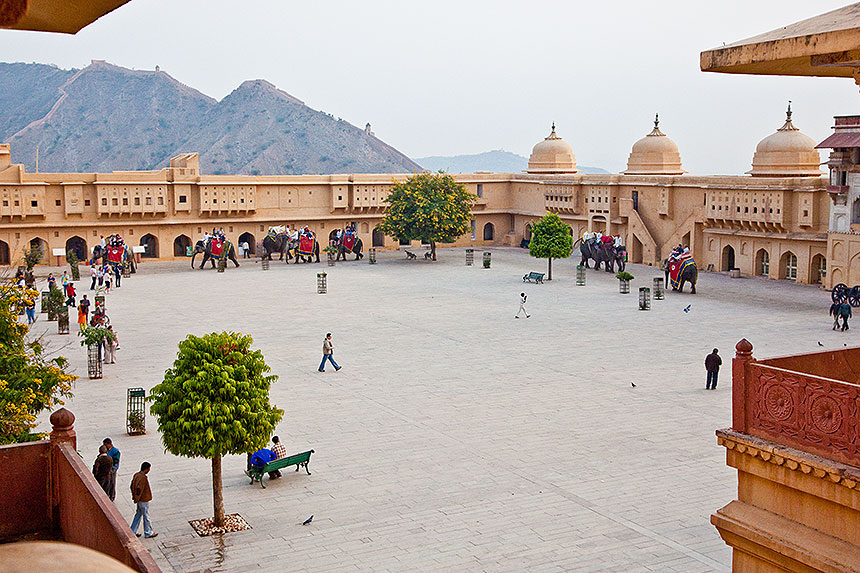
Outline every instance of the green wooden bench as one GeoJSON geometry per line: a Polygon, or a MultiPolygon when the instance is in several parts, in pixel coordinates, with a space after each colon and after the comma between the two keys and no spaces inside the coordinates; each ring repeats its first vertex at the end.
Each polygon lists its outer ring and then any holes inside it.
{"type": "Polygon", "coordinates": [[[543,277],[546,275],[543,273],[531,272],[523,276],[523,282],[534,282],[538,284],[543,284],[543,277]]]}
{"type": "Polygon", "coordinates": [[[294,465],[296,465],[296,472],[303,466],[309,476],[311,474],[308,469],[308,465],[310,457],[314,450],[304,452],[269,462],[261,469],[253,465],[249,470],[245,472],[251,479],[251,486],[256,480],[261,484],[262,488],[266,488],[262,480],[264,474],[294,465]]]}

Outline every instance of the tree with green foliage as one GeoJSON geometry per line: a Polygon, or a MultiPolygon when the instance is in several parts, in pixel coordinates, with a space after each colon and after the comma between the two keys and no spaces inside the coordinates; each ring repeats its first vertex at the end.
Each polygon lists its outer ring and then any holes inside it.
{"type": "Polygon", "coordinates": [[[568,258],[571,254],[573,242],[569,226],[564,223],[556,213],[548,213],[532,227],[532,238],[529,243],[529,252],[531,256],[538,258],[548,258],[548,280],[552,280],[552,259],[568,258]]]}
{"type": "Polygon", "coordinates": [[[152,389],[150,397],[152,414],[156,416],[164,448],[177,456],[206,458],[211,459],[215,526],[222,526],[225,518],[221,474],[221,460],[224,455],[250,453],[265,446],[284,412],[269,403],[270,385],[278,379],[276,375],[266,375],[270,370],[259,350],[251,351],[252,337],[234,332],[208,333],[201,337],[190,335],[180,342],[176,360],[165,373],[163,381],[152,389]]]}
{"type": "Polygon", "coordinates": [[[71,384],[77,377],[66,372],[67,362],[63,357],[47,358],[42,340],[29,338],[27,326],[18,320],[18,309],[25,305],[34,303],[37,291],[3,284],[0,288],[0,445],[37,440],[45,437],[40,433],[32,432],[37,425],[36,418],[43,410],[63,404],[63,399],[71,396],[71,384]]]}
{"type": "Polygon", "coordinates": [[[441,171],[437,174],[425,172],[414,175],[405,181],[395,183],[390,193],[384,202],[388,205],[384,218],[375,228],[380,231],[399,240],[421,240],[430,243],[432,260],[436,261],[436,242],[450,243],[470,230],[471,210],[478,196],[469,192],[450,175],[441,171]]]}

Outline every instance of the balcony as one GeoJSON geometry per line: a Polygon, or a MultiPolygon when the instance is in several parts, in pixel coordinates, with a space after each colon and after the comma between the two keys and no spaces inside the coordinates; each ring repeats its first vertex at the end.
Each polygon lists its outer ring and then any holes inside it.
{"type": "Polygon", "coordinates": [[[826,188],[827,192],[834,195],[841,194],[847,194],[849,190],[849,186],[845,185],[827,185],[826,188]]]}

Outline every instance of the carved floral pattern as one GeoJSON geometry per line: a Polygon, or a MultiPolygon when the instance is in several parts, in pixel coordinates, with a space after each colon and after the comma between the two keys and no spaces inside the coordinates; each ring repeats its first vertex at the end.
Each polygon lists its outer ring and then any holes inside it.
{"type": "Polygon", "coordinates": [[[770,385],[765,392],[764,404],[768,413],[775,419],[779,421],[786,420],[792,415],[794,408],[794,403],[790,392],[784,387],[780,385],[770,385]]]}
{"type": "Polygon", "coordinates": [[[810,416],[812,421],[816,428],[828,434],[832,434],[839,430],[842,423],[843,417],[838,402],[828,396],[821,395],[815,398],[810,409],[810,416]]]}

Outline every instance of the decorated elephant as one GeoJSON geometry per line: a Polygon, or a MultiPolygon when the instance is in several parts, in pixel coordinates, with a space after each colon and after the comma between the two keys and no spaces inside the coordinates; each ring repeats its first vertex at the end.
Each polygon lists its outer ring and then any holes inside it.
{"type": "Polygon", "coordinates": [[[296,263],[303,262],[314,262],[319,263],[320,259],[319,255],[320,251],[319,243],[315,235],[306,230],[299,235],[298,241],[292,240],[289,248],[293,253],[296,263]]]}
{"type": "Polygon", "coordinates": [[[698,274],[697,267],[692,255],[688,252],[679,252],[675,251],[669,258],[664,261],[663,266],[665,273],[666,284],[671,285],[673,291],[683,292],[683,287],[685,282],[689,282],[691,286],[691,294],[696,294],[696,285],[698,274]]]}
{"type": "Polygon", "coordinates": [[[239,266],[236,256],[236,251],[232,243],[227,239],[210,238],[208,241],[198,240],[195,246],[191,261],[192,268],[194,268],[194,261],[198,253],[203,253],[203,258],[200,269],[203,269],[207,261],[212,261],[212,268],[215,268],[215,263],[216,259],[220,259],[224,260],[226,266],[226,259],[230,260],[234,263],[235,267],[239,266]]]}
{"type": "Polygon", "coordinates": [[[363,259],[363,242],[357,235],[354,225],[348,225],[345,231],[340,231],[332,239],[330,244],[337,248],[336,260],[346,260],[347,253],[351,253],[355,254],[355,260],[363,259]]]}
{"type": "Polygon", "coordinates": [[[291,257],[291,241],[289,235],[285,232],[272,233],[271,231],[262,241],[262,259],[272,260],[273,253],[279,253],[279,260],[283,260],[286,252],[288,262],[291,257]]]}
{"type": "Polygon", "coordinates": [[[136,268],[133,255],[130,249],[124,242],[121,236],[117,234],[113,234],[107,237],[105,247],[97,244],[93,249],[93,254],[90,260],[90,265],[101,265],[108,264],[113,268],[128,265],[131,273],[136,272],[136,268]]]}
{"type": "Polygon", "coordinates": [[[599,269],[602,262],[606,272],[614,272],[614,268],[617,263],[619,271],[623,271],[626,266],[627,252],[623,246],[616,247],[612,242],[604,242],[596,240],[584,241],[580,240],[576,241],[579,245],[581,256],[581,260],[580,264],[586,268],[590,268],[588,263],[589,259],[595,262],[595,269],[599,269]]]}

